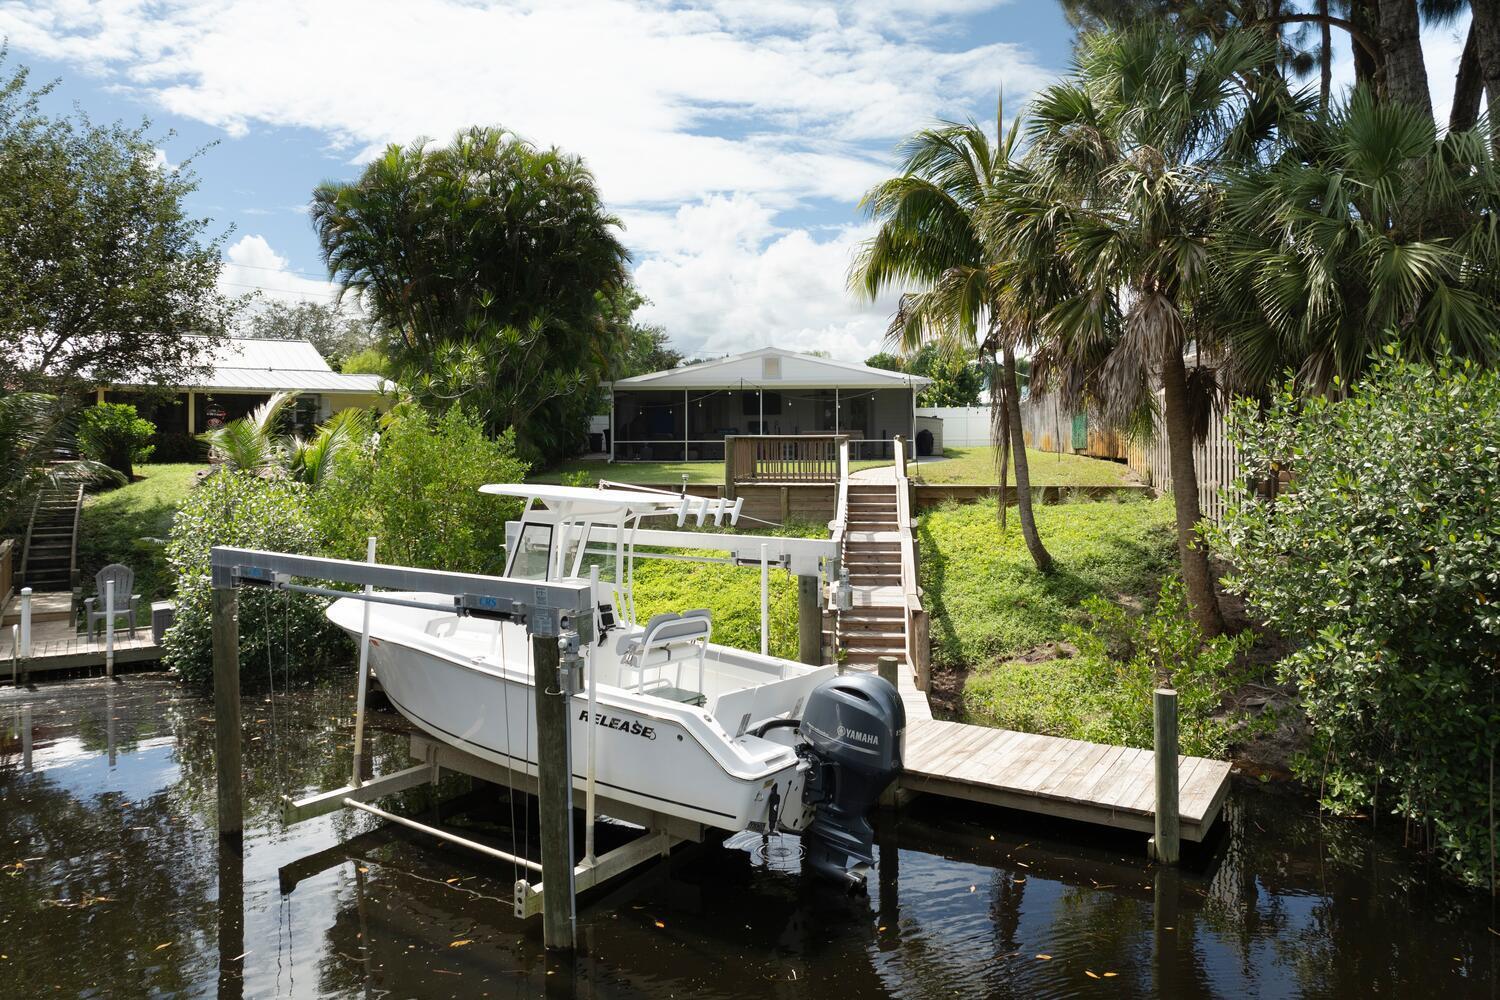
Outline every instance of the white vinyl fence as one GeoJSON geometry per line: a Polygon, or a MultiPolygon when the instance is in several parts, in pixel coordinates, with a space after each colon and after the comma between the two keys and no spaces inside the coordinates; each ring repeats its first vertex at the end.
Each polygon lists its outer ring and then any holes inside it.
{"type": "Polygon", "coordinates": [[[914,411],[917,417],[934,417],[942,420],[942,442],[945,447],[967,447],[986,446],[990,444],[990,408],[985,407],[919,407],[914,411]]]}

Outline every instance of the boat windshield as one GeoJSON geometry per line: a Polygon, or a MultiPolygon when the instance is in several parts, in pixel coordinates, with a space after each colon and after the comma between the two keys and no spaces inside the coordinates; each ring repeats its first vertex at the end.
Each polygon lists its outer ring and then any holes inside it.
{"type": "Polygon", "coordinates": [[[505,575],[512,578],[546,580],[549,573],[553,525],[534,522],[522,523],[505,575]]]}

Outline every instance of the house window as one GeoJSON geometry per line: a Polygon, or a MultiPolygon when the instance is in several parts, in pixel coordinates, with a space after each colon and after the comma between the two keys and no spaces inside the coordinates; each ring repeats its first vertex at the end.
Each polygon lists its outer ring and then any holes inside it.
{"type": "Polygon", "coordinates": [[[781,378],[781,359],[778,357],[768,357],[762,358],[763,366],[763,378],[767,380],[777,380],[781,378]]]}

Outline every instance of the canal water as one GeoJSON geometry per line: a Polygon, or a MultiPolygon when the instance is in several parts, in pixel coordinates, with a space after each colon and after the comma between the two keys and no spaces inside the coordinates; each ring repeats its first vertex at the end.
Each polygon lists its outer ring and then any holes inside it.
{"type": "MultiPolygon", "coordinates": [[[[798,876],[799,846],[793,837],[686,846],[641,874],[583,897],[578,914],[582,954],[565,964],[543,955],[537,927],[511,917],[512,868],[358,814],[337,814],[284,829],[275,815],[278,796],[343,784],[351,757],[353,689],[340,686],[245,702],[248,827],[242,853],[222,850],[214,834],[212,704],[161,676],[135,675],[116,681],[80,681],[0,694],[0,997],[230,996],[235,997],[807,997],[1247,997],[1494,996],[1500,937],[1489,898],[1445,884],[1383,831],[1320,819],[1304,800],[1251,786],[1236,789],[1220,836],[1178,872],[1146,864],[1140,838],[1038,823],[1014,813],[926,801],[881,824],[878,873],[865,896],[850,896],[798,876]]],[[[523,802],[459,778],[438,793],[409,792],[393,807],[505,847],[526,841],[537,821],[523,802]]],[[[408,764],[400,720],[376,717],[373,750],[378,772],[408,764]]]]}

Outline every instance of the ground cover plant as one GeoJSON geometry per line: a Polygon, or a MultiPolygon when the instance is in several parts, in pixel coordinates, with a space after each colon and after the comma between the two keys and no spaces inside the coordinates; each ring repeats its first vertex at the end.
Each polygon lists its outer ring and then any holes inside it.
{"type": "Polygon", "coordinates": [[[1238,568],[1228,585],[1246,596],[1253,612],[1301,647],[1279,664],[1281,678],[1297,685],[1312,733],[1312,745],[1295,767],[1329,809],[1347,813],[1369,809],[1403,817],[1413,835],[1433,846],[1451,869],[1468,882],[1493,884],[1496,853],[1496,749],[1500,739],[1500,514],[1495,491],[1500,487],[1500,376],[1465,364],[1410,365],[1389,359],[1340,398],[1300,398],[1290,387],[1275,397],[1263,417],[1246,403],[1235,410],[1231,429],[1246,465],[1245,491],[1234,497],[1212,542],[1238,568]],[[1277,479],[1284,469],[1290,479],[1270,500],[1250,488],[1277,479]]]}
{"type": "Polygon", "coordinates": [[[919,520],[920,570],[925,602],[932,617],[933,664],[936,669],[976,668],[1025,653],[1061,638],[1066,625],[1080,620],[1082,602],[1097,595],[1116,602],[1145,608],[1172,562],[1172,509],[1169,500],[1077,501],[1038,507],[1038,525],[1058,562],[1055,573],[1037,574],[1016,528],[1000,529],[994,501],[947,505],[922,513],[919,520]]]}
{"type": "Polygon", "coordinates": [[[1139,748],[1151,748],[1153,740],[1153,689],[1170,686],[1178,693],[1179,745],[1183,754],[1217,757],[1225,753],[1238,718],[1222,711],[1223,697],[1251,675],[1237,660],[1255,639],[1251,631],[1208,639],[1188,616],[1182,582],[1171,575],[1164,580],[1151,611],[1138,615],[1102,597],[1087,598],[1080,607],[1084,621],[1064,626],[1064,635],[1076,651],[1042,663],[1014,661],[994,665],[972,679],[965,692],[964,709],[970,720],[1006,728],[1139,748]]]}

